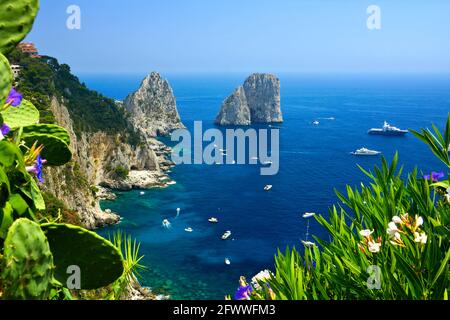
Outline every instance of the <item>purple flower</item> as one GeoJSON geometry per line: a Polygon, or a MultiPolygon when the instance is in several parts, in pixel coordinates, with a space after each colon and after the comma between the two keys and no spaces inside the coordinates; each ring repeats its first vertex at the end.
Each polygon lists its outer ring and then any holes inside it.
{"type": "Polygon", "coordinates": [[[250,296],[249,296],[252,291],[252,287],[249,285],[245,286],[240,286],[237,290],[234,296],[234,300],[249,300],[250,296]]]}
{"type": "Polygon", "coordinates": [[[11,88],[11,90],[7,97],[6,104],[10,104],[11,106],[15,107],[20,105],[22,101],[22,94],[16,91],[15,88],[11,88]]]}
{"type": "Polygon", "coordinates": [[[44,181],[42,172],[43,164],[45,162],[41,157],[41,155],[38,155],[36,159],[36,166],[35,164],[36,170],[36,175],[40,183],[43,183],[44,181]]]}
{"type": "Polygon", "coordinates": [[[44,182],[42,170],[43,168],[43,166],[46,162],[39,154],[36,159],[35,164],[32,166],[27,166],[26,168],[27,172],[35,174],[39,182],[42,183],[44,182]]]}
{"type": "MultiPolygon", "coordinates": [[[[438,181],[439,179],[444,177],[446,175],[442,172],[435,172],[433,171],[431,175],[432,182],[433,181],[438,181]]],[[[426,180],[430,180],[430,175],[424,175],[424,179],[426,180]]]]}
{"type": "Polygon", "coordinates": [[[10,132],[10,128],[5,122],[1,127],[1,129],[0,130],[2,135],[6,135],[10,132]]]}

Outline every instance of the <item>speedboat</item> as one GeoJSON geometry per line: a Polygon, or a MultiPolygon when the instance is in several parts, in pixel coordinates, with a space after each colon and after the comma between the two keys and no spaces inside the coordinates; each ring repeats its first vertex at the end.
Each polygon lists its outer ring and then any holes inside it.
{"type": "Polygon", "coordinates": [[[218,223],[218,219],[214,217],[211,217],[207,220],[211,223],[218,223]]]}
{"type": "Polygon", "coordinates": [[[142,191],[139,193],[141,196],[146,194],[145,193],[144,191],[143,191],[142,191]]]}
{"type": "Polygon", "coordinates": [[[395,136],[399,136],[407,134],[410,131],[406,130],[400,129],[394,126],[389,125],[385,120],[383,127],[381,128],[373,128],[368,131],[368,134],[376,135],[395,136]]]}
{"type": "Polygon", "coordinates": [[[167,185],[174,185],[177,183],[174,181],[170,181],[165,184],[167,185]]]}
{"type": "Polygon", "coordinates": [[[309,218],[314,216],[315,214],[316,213],[308,212],[302,215],[303,218],[309,218]]]}
{"type": "Polygon", "coordinates": [[[379,151],[372,150],[362,147],[364,148],[357,149],[356,151],[352,152],[351,153],[351,154],[359,156],[375,156],[381,154],[381,152],[379,151]]]}
{"type": "Polygon", "coordinates": [[[227,240],[231,235],[231,231],[227,231],[222,235],[221,239],[222,237],[222,240],[227,240]]]}
{"type": "Polygon", "coordinates": [[[226,258],[225,259],[224,261],[226,265],[230,265],[231,263],[230,259],[226,258]]]}
{"type": "Polygon", "coordinates": [[[313,125],[318,125],[321,123],[319,121],[315,120],[313,123],[313,125]]]}
{"type": "Polygon", "coordinates": [[[162,222],[162,226],[165,228],[170,228],[171,226],[171,224],[168,219],[164,219],[162,222]]]}
{"type": "Polygon", "coordinates": [[[271,185],[267,185],[264,187],[264,191],[268,191],[272,189],[273,186],[271,185]]]}
{"type": "Polygon", "coordinates": [[[193,230],[191,227],[188,227],[184,229],[185,231],[190,233],[194,231],[193,230]]]}
{"type": "Polygon", "coordinates": [[[301,241],[304,246],[310,248],[314,247],[316,244],[314,242],[306,241],[303,240],[301,241]]]}

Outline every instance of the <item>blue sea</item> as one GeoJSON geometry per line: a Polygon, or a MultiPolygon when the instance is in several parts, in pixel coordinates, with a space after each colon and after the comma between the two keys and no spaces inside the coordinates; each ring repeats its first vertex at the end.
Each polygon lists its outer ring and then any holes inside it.
{"type": "MultiPolygon", "coordinates": [[[[143,196],[136,191],[118,193],[118,198],[115,202],[104,201],[101,206],[119,213],[123,218],[121,224],[98,231],[105,235],[119,228],[136,238],[141,244],[141,254],[145,255],[143,262],[149,269],[142,273],[141,284],[151,287],[156,293],[169,294],[174,299],[223,299],[225,295],[233,293],[238,285],[239,276],[251,277],[262,269],[273,269],[273,258],[278,248],[283,250],[288,246],[302,247],[300,241],[306,237],[306,221],[300,216],[306,212],[315,212],[327,215],[329,207],[338,202],[333,188],[344,191],[346,184],[356,186],[367,179],[356,165],[369,169],[381,163],[381,157],[355,157],[348,153],[362,146],[381,151],[388,160],[398,151],[400,161],[408,171],[416,166],[424,172],[444,169],[425,146],[410,134],[403,137],[369,136],[366,131],[372,127],[381,127],[385,120],[396,126],[407,129],[418,129],[436,124],[443,128],[450,106],[450,76],[438,75],[312,75],[281,74],[281,99],[284,122],[278,126],[280,130],[280,170],[276,176],[260,176],[259,165],[179,165],[172,170],[171,177],[178,183],[165,189],[147,190],[143,196]],[[224,241],[219,238],[227,230],[231,230],[233,240],[224,241]],[[162,227],[162,219],[170,219],[172,228],[168,230],[162,227]],[[212,216],[218,217],[220,223],[213,225],[206,220],[212,216]],[[262,191],[266,183],[274,186],[270,192],[262,191]],[[185,227],[192,227],[193,233],[184,232],[185,227]],[[231,261],[230,266],[224,263],[225,257],[231,261]],[[317,127],[311,123],[315,120],[321,122],[317,127]],[[182,209],[176,218],[176,208],[182,209]]],[[[245,74],[166,74],[176,96],[179,111],[184,124],[192,131],[194,121],[203,121],[203,128],[214,128],[213,121],[224,99],[247,78],[245,74]]],[[[79,78],[90,87],[116,99],[124,99],[127,94],[137,89],[144,75],[83,75],[79,78]]],[[[328,239],[327,233],[312,219],[308,233],[328,239]]],[[[262,124],[255,128],[268,128],[262,124]]]]}

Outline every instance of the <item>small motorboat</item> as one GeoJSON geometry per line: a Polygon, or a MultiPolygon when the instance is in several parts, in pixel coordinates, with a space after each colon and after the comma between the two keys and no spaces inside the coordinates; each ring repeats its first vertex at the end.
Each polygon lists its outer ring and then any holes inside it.
{"type": "Polygon", "coordinates": [[[224,261],[226,265],[230,265],[231,263],[230,259],[226,258],[225,259],[224,261]]]}
{"type": "Polygon", "coordinates": [[[142,191],[139,193],[141,196],[146,194],[145,193],[144,191],[143,191],[142,191]]]}
{"type": "Polygon", "coordinates": [[[218,219],[214,217],[211,217],[207,220],[211,223],[218,223],[218,219]]]}
{"type": "Polygon", "coordinates": [[[271,185],[267,185],[264,187],[264,191],[268,191],[272,189],[273,186],[271,185]]]}
{"type": "Polygon", "coordinates": [[[222,237],[222,240],[227,240],[231,235],[231,231],[227,231],[222,235],[221,239],[222,237]]]}
{"type": "Polygon", "coordinates": [[[174,181],[170,181],[165,184],[167,185],[174,185],[177,183],[174,181]]]}
{"type": "Polygon", "coordinates": [[[184,229],[185,231],[190,233],[194,231],[193,230],[191,227],[188,227],[184,229]]]}
{"type": "Polygon", "coordinates": [[[350,153],[353,155],[362,156],[375,156],[381,154],[381,152],[379,151],[371,150],[363,147],[363,148],[358,149],[355,151],[350,153]]]}
{"type": "Polygon", "coordinates": [[[304,218],[308,218],[312,217],[316,215],[316,213],[308,212],[305,213],[301,216],[304,218]]]}
{"type": "Polygon", "coordinates": [[[318,125],[321,123],[319,121],[315,120],[313,123],[313,125],[318,125]]]}
{"type": "Polygon", "coordinates": [[[314,247],[316,244],[314,242],[306,241],[303,240],[301,241],[304,246],[310,248],[314,247]]]}
{"type": "Polygon", "coordinates": [[[165,228],[170,228],[171,226],[171,224],[169,220],[168,219],[164,219],[162,222],[162,226],[165,228]]]}

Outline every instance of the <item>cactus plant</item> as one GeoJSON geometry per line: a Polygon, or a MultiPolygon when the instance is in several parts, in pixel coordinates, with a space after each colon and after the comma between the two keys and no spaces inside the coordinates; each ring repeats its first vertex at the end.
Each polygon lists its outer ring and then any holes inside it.
{"type": "Polygon", "coordinates": [[[2,265],[1,278],[3,285],[3,293],[6,299],[46,299],[48,296],[50,285],[53,278],[53,259],[47,239],[38,224],[27,219],[22,218],[15,221],[9,229],[4,245],[3,261],[2,265]]]}
{"type": "Polygon", "coordinates": [[[62,140],[68,145],[70,145],[70,137],[66,129],[57,125],[51,124],[35,124],[37,125],[32,125],[24,127],[22,132],[22,136],[23,138],[29,135],[40,134],[45,134],[54,136],[62,140]]]}
{"type": "Polygon", "coordinates": [[[0,52],[5,54],[12,50],[20,41],[22,41],[31,29],[36,15],[39,8],[39,0],[2,0],[0,3],[0,52]]]}
{"type": "MultiPolygon", "coordinates": [[[[7,59],[0,53],[0,108],[4,103],[10,91],[13,78],[11,70],[10,65],[7,59]]],[[[0,25],[0,29],[1,31],[1,27],[0,25]]]]}
{"type": "Polygon", "coordinates": [[[11,129],[16,129],[20,127],[24,127],[38,123],[39,119],[39,112],[35,106],[30,102],[26,100],[22,100],[20,107],[14,108],[9,108],[2,112],[2,116],[5,122],[9,125],[11,129]]]}
{"type": "Polygon", "coordinates": [[[120,251],[110,242],[95,233],[76,226],[65,224],[53,224],[49,223],[41,226],[48,239],[54,259],[55,267],[55,278],[65,286],[70,275],[67,272],[69,266],[79,266],[81,273],[81,289],[95,289],[109,285],[117,279],[123,274],[123,260],[120,251]]]}
{"type": "Polygon", "coordinates": [[[54,166],[59,166],[65,164],[71,160],[72,154],[70,150],[68,145],[61,139],[55,136],[46,134],[31,134],[31,133],[22,137],[28,147],[31,147],[36,141],[40,145],[44,145],[44,148],[41,153],[42,157],[47,160],[47,165],[54,166]]]}

